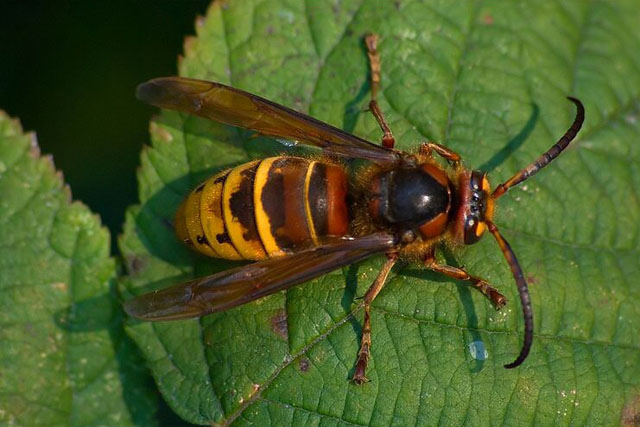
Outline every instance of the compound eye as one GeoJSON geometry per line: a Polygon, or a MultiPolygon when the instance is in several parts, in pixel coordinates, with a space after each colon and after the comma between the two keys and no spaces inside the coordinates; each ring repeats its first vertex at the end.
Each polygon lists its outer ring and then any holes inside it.
{"type": "Polygon", "coordinates": [[[475,243],[479,240],[482,235],[483,234],[478,232],[483,229],[482,224],[476,216],[469,215],[466,219],[464,227],[464,241],[467,245],[475,243]]]}

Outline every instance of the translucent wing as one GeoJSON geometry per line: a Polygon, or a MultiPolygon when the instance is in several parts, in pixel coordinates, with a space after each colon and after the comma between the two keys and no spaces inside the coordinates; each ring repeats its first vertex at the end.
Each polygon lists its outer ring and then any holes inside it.
{"type": "Polygon", "coordinates": [[[136,95],[141,100],[159,107],[182,111],[231,125],[254,130],[265,135],[296,141],[322,148],[328,153],[341,156],[361,158],[380,163],[398,162],[400,156],[396,151],[371,143],[311,117],[252,94],[218,83],[179,77],[165,77],[151,80],[138,86],[136,95]]]}
{"type": "Polygon", "coordinates": [[[155,292],[144,294],[124,303],[125,310],[129,315],[145,320],[170,320],[197,317],[237,306],[291,287],[336,269],[356,262],[377,253],[386,252],[394,246],[394,236],[386,233],[378,233],[359,238],[333,238],[324,245],[288,256],[258,262],[180,284],[155,292]]]}

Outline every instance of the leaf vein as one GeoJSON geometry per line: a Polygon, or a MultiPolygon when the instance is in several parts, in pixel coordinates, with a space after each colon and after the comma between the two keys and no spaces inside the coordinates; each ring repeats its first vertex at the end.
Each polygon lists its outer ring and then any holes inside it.
{"type": "Polygon", "coordinates": [[[261,397],[256,401],[261,401],[268,404],[272,404],[281,406],[285,408],[291,408],[295,410],[305,412],[312,415],[316,415],[324,418],[329,419],[342,423],[346,425],[357,426],[366,426],[369,424],[364,424],[356,423],[352,421],[348,421],[343,418],[338,417],[315,410],[311,410],[303,407],[266,398],[261,397]]]}

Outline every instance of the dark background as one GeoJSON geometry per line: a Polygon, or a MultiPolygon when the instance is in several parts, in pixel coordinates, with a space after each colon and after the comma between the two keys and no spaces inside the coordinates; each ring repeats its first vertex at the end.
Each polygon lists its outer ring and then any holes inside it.
{"type": "MultiPolygon", "coordinates": [[[[80,0],[52,1],[0,0],[0,108],[21,121],[25,131],[36,131],[42,153],[53,155],[57,170],[63,171],[65,180],[71,187],[73,198],[83,202],[99,215],[112,234],[112,252],[118,252],[115,238],[122,230],[125,207],[138,202],[136,175],[141,147],[149,141],[148,128],[149,118],[158,111],[139,102],[134,97],[135,86],[151,77],[177,74],[177,56],[181,54],[184,37],[193,34],[196,16],[205,14],[210,0],[100,1],[80,0]]],[[[162,425],[188,425],[177,418],[167,406],[161,404],[158,417],[162,425]]]]}
{"type": "MultiPolygon", "coordinates": [[[[21,121],[25,130],[37,132],[39,144],[43,153],[53,155],[57,169],[62,171],[75,199],[86,203],[94,213],[98,213],[115,238],[121,231],[125,208],[137,202],[137,184],[135,176],[141,147],[148,142],[148,121],[155,110],[137,101],[133,95],[137,84],[150,78],[177,73],[177,57],[182,51],[183,37],[194,34],[195,17],[206,12],[210,0],[108,1],[48,1],[0,0],[0,108],[21,121]]],[[[111,250],[117,250],[114,239],[111,250]]]]}

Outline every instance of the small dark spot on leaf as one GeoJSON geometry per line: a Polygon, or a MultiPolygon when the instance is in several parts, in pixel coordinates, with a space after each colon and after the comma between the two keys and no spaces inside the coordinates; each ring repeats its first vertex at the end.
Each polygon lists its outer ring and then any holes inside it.
{"type": "Polygon", "coordinates": [[[273,26],[270,25],[266,27],[266,34],[268,35],[272,35],[274,33],[274,29],[273,26]]]}
{"type": "Polygon", "coordinates": [[[636,427],[640,426],[640,395],[636,395],[630,399],[627,404],[623,407],[621,418],[621,424],[626,427],[636,427]]]}
{"type": "Polygon", "coordinates": [[[133,254],[126,257],[127,263],[127,269],[130,275],[134,275],[140,273],[145,268],[146,264],[143,258],[137,255],[133,254]]]}
{"type": "Polygon", "coordinates": [[[395,0],[394,3],[395,8],[398,10],[400,10],[402,6],[402,2],[399,0],[395,0]]]}
{"type": "MultiPolygon", "coordinates": [[[[24,331],[32,337],[36,337],[37,335],[35,328],[34,330],[34,325],[30,322],[28,322],[24,324],[24,331]]],[[[63,317],[64,323],[68,323],[68,319],[65,317],[63,317]]]]}
{"type": "Polygon", "coordinates": [[[308,358],[304,357],[302,357],[299,361],[299,367],[301,372],[308,372],[310,367],[310,362],[308,358]]]}
{"type": "Polygon", "coordinates": [[[537,283],[537,279],[536,276],[532,275],[527,276],[527,280],[526,278],[528,284],[532,285],[537,283]]]}
{"type": "Polygon", "coordinates": [[[279,310],[271,319],[271,325],[274,332],[284,340],[287,340],[288,335],[287,316],[285,310],[279,310]]]}

